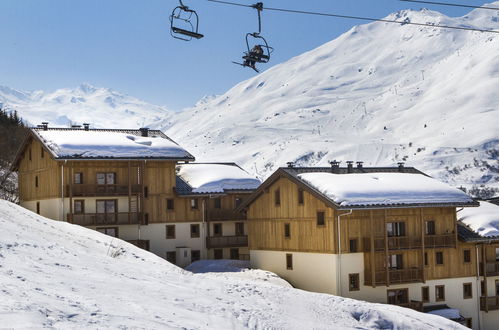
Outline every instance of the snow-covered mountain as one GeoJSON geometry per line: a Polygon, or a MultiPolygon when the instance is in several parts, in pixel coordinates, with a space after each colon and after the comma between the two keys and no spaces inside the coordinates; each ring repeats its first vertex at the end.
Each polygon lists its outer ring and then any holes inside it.
{"type": "MultiPolygon", "coordinates": [[[[223,95],[200,101],[196,106],[175,117],[169,132],[200,160],[228,158],[263,177],[267,176],[278,167],[292,160],[300,165],[326,165],[331,160],[360,160],[371,166],[392,164],[403,161],[455,186],[486,185],[499,188],[499,92],[499,35],[495,34],[376,22],[355,27],[338,38],[320,47],[274,67],[255,77],[239,84],[223,95]]],[[[499,11],[475,10],[463,17],[450,18],[431,10],[412,11],[405,10],[386,17],[403,21],[499,30],[499,11]]],[[[489,5],[499,7],[499,1],[489,5]]]]}
{"type": "Polygon", "coordinates": [[[420,313],[409,309],[391,305],[373,304],[360,301],[294,289],[287,283],[268,272],[257,270],[235,273],[218,273],[194,274],[183,270],[152,254],[125,242],[83,227],[44,218],[14,204],[0,200],[0,325],[12,329],[39,329],[43,328],[72,329],[242,329],[322,329],[331,328],[354,329],[389,328],[398,329],[466,329],[458,324],[439,316],[420,313]]]}
{"type": "MultiPolygon", "coordinates": [[[[86,85],[76,89],[65,89],[50,93],[35,92],[27,93],[0,88],[0,100],[34,123],[46,120],[54,124],[89,121],[97,127],[134,127],[146,125],[164,130],[201,161],[234,161],[264,179],[278,167],[292,160],[300,165],[326,165],[332,159],[362,161],[368,166],[388,165],[403,161],[455,186],[482,186],[499,190],[499,55],[499,35],[495,34],[376,22],[355,27],[338,38],[320,47],[273,67],[261,74],[239,84],[222,95],[203,98],[192,108],[176,114],[110,90],[86,85]]],[[[499,30],[499,11],[477,9],[462,17],[451,18],[431,10],[412,11],[406,10],[389,15],[387,19],[499,30]]],[[[488,5],[499,7],[499,1],[488,5]]]]}
{"type": "Polygon", "coordinates": [[[75,88],[69,88],[59,89],[53,92],[35,91],[21,91],[0,85],[0,105],[4,105],[6,109],[17,110],[23,118],[33,125],[46,121],[55,126],[67,126],[73,123],[77,124],[90,123],[92,127],[101,128],[118,127],[122,128],[153,127],[155,123],[169,117],[172,112],[161,106],[153,105],[132,97],[107,88],[98,88],[88,84],[83,84],[75,88]]]}

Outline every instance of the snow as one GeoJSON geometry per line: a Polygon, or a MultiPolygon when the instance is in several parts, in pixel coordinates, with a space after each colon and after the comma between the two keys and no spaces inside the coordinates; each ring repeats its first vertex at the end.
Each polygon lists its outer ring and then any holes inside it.
{"type": "Polygon", "coordinates": [[[432,178],[419,174],[399,173],[373,173],[351,174],[343,174],[323,173],[307,173],[299,174],[298,177],[317,189],[329,198],[342,206],[377,205],[389,205],[435,203],[471,203],[473,199],[460,190],[449,186],[432,178]]]}
{"type": "Polygon", "coordinates": [[[177,175],[180,177],[193,188],[192,193],[222,193],[226,190],[254,190],[262,183],[235,164],[198,164],[192,163],[190,164],[182,164],[177,166],[177,175]]]}
{"type": "Polygon", "coordinates": [[[89,229],[66,223],[49,220],[8,202],[0,200],[0,302],[0,325],[10,328],[102,329],[106,328],[161,329],[322,329],[329,328],[360,329],[374,328],[413,329],[465,329],[452,321],[395,306],[368,303],[324,294],[311,293],[258,280],[232,276],[230,272],[220,273],[194,274],[172,265],[163,259],[129,244],[89,229]]]}
{"type": "Polygon", "coordinates": [[[182,159],[192,157],[187,151],[171,140],[159,136],[143,137],[126,133],[107,131],[77,129],[69,130],[58,130],[51,129],[47,130],[36,130],[36,132],[51,150],[60,158],[72,157],[95,158],[115,157],[116,158],[140,158],[145,157],[182,159]]]}
{"type": "Polygon", "coordinates": [[[427,313],[429,314],[438,315],[448,319],[460,319],[461,317],[460,312],[458,309],[450,308],[446,308],[442,309],[434,310],[427,313]]]}
{"type": "Polygon", "coordinates": [[[459,220],[466,225],[471,229],[478,234],[483,237],[495,237],[499,236],[499,206],[488,202],[480,201],[480,206],[477,208],[466,208],[462,210],[458,213],[459,220]]]}

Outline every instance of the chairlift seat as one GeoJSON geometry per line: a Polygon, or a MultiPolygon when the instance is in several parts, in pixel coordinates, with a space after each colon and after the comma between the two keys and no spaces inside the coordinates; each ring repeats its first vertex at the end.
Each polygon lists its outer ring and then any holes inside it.
{"type": "Polygon", "coordinates": [[[184,35],[198,39],[200,39],[204,37],[204,35],[191,31],[183,29],[176,27],[171,27],[172,31],[175,33],[176,33],[184,35]]]}

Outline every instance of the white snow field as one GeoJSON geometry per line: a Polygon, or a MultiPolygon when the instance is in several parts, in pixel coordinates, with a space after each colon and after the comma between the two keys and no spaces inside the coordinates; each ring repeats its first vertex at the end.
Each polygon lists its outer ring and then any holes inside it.
{"type": "Polygon", "coordinates": [[[499,206],[488,202],[480,201],[480,206],[476,208],[465,208],[458,213],[458,220],[465,224],[478,234],[483,237],[499,237],[499,206]]]}
{"type": "Polygon", "coordinates": [[[372,328],[399,329],[466,329],[447,319],[394,306],[369,303],[322,294],[311,293],[291,288],[284,283],[271,283],[263,276],[247,271],[248,276],[233,276],[229,273],[216,273],[194,274],[183,270],[152,254],[124,242],[85,228],[44,218],[11,203],[0,200],[0,327],[19,329],[41,328],[74,329],[118,328],[149,329],[364,329],[372,328]]]}

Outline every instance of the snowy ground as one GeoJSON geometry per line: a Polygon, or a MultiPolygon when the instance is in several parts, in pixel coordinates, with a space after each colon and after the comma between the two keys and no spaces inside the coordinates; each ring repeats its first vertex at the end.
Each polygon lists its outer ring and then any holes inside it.
{"type": "Polygon", "coordinates": [[[233,276],[229,273],[194,274],[179,268],[154,255],[126,243],[78,226],[46,219],[0,199],[0,326],[11,328],[74,328],[197,329],[316,329],[336,328],[363,329],[369,328],[400,329],[464,329],[457,324],[443,318],[393,306],[373,304],[322,294],[309,293],[255,278],[233,276]]]}

